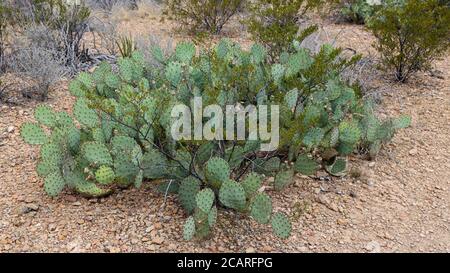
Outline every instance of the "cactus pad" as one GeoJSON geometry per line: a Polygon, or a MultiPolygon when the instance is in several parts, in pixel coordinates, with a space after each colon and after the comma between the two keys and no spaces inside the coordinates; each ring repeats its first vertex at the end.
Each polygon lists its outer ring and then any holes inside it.
{"type": "Polygon", "coordinates": [[[274,234],[279,237],[283,239],[285,239],[289,237],[291,232],[292,227],[290,222],[289,220],[283,213],[277,212],[272,217],[271,223],[274,234]]]}
{"type": "Polygon", "coordinates": [[[240,211],[244,209],[246,205],[246,198],[245,191],[241,184],[240,184],[235,181],[228,179],[221,186],[219,193],[219,199],[222,204],[227,207],[235,209],[240,211]]]}
{"type": "Polygon", "coordinates": [[[261,176],[256,173],[250,173],[241,183],[248,198],[249,198],[255,194],[261,186],[261,176]]]}
{"type": "Polygon", "coordinates": [[[100,165],[106,165],[110,166],[113,163],[111,155],[109,152],[108,148],[103,143],[95,142],[86,142],[82,147],[82,152],[84,156],[90,163],[94,163],[100,165]]]}
{"type": "Polygon", "coordinates": [[[203,212],[208,213],[210,210],[213,204],[215,197],[214,193],[211,189],[207,188],[204,189],[197,193],[196,197],[196,201],[197,207],[203,211],[203,212]]]}
{"type": "Polygon", "coordinates": [[[48,195],[54,197],[56,196],[64,189],[65,183],[64,179],[59,171],[57,171],[48,175],[45,179],[44,184],[44,188],[48,195]]]}
{"type": "Polygon", "coordinates": [[[200,181],[197,179],[191,176],[187,177],[188,178],[183,179],[180,185],[179,190],[179,196],[178,196],[181,204],[188,214],[191,214],[194,210],[197,204],[196,201],[196,196],[197,194],[200,190],[200,181]]]}
{"type": "Polygon", "coordinates": [[[25,142],[29,144],[36,145],[44,144],[47,140],[47,136],[44,131],[38,124],[34,123],[24,123],[21,128],[21,135],[25,142]]]}
{"type": "Polygon", "coordinates": [[[101,184],[109,184],[113,182],[115,177],[114,171],[113,171],[111,167],[107,166],[100,166],[100,167],[95,173],[95,177],[97,181],[101,184]]]}
{"type": "Polygon", "coordinates": [[[256,195],[252,202],[251,207],[250,216],[255,219],[258,223],[265,224],[269,222],[271,214],[272,214],[272,203],[271,199],[268,195],[264,193],[259,193],[261,194],[256,195]]]}
{"type": "Polygon", "coordinates": [[[186,240],[191,240],[194,236],[196,232],[195,225],[195,221],[193,216],[189,216],[184,225],[183,232],[183,238],[186,240]]]}
{"type": "Polygon", "coordinates": [[[50,107],[42,105],[39,105],[35,110],[34,115],[37,121],[47,126],[52,127],[56,125],[56,116],[54,112],[50,107]]]}
{"type": "Polygon", "coordinates": [[[224,159],[217,157],[213,157],[207,161],[206,170],[206,174],[208,181],[212,183],[214,185],[219,185],[228,179],[230,175],[230,168],[228,164],[224,159]]]}
{"type": "Polygon", "coordinates": [[[88,107],[87,102],[84,98],[79,98],[76,102],[74,106],[73,112],[77,120],[82,124],[90,128],[96,127],[99,123],[99,120],[96,112],[88,107]]]}
{"type": "Polygon", "coordinates": [[[278,172],[274,180],[274,186],[275,190],[279,190],[278,191],[283,189],[289,185],[293,182],[293,178],[294,172],[292,169],[287,169],[289,170],[285,170],[278,172]]]}
{"type": "Polygon", "coordinates": [[[299,155],[294,165],[294,170],[301,173],[301,174],[308,175],[312,175],[316,172],[319,167],[319,166],[313,159],[309,158],[306,154],[299,155]]]}

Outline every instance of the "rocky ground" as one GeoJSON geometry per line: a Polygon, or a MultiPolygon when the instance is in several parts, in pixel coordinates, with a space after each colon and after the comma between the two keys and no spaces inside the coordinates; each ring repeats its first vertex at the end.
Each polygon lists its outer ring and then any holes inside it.
{"type": "MultiPolygon", "coordinates": [[[[385,116],[403,113],[412,116],[412,126],[398,133],[375,161],[369,162],[356,157],[352,158],[350,174],[342,179],[331,178],[319,173],[319,179],[298,176],[294,186],[281,194],[273,195],[275,209],[286,212],[293,220],[293,234],[288,240],[280,240],[271,235],[270,228],[256,223],[245,217],[221,210],[218,226],[210,240],[199,242],[184,242],[181,230],[185,217],[175,198],[169,196],[166,201],[148,185],[138,190],[132,189],[121,191],[103,199],[86,199],[68,192],[53,200],[44,193],[42,180],[36,175],[35,168],[38,149],[24,143],[20,138],[19,129],[22,123],[33,119],[33,110],[39,102],[30,101],[19,105],[0,105],[0,252],[246,252],[450,252],[450,83],[450,60],[448,56],[436,64],[434,75],[420,73],[407,84],[395,84],[386,76],[380,74],[373,91],[381,94],[380,115],[385,116]]],[[[370,46],[371,37],[360,26],[328,24],[324,29],[328,37],[336,37],[336,44],[363,52],[370,46]]],[[[73,102],[66,88],[66,83],[52,89],[49,100],[44,103],[58,110],[69,110],[73,102]]]]}

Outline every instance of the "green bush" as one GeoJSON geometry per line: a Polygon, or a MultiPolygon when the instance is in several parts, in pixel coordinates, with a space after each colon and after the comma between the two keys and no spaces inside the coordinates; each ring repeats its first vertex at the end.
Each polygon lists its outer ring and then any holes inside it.
{"type": "Polygon", "coordinates": [[[344,17],[351,22],[359,24],[364,24],[369,17],[372,16],[375,11],[377,6],[381,4],[382,0],[377,1],[375,0],[345,0],[341,2],[341,12],[344,17]]]}
{"type": "Polygon", "coordinates": [[[445,54],[448,50],[450,43],[450,10],[447,5],[442,4],[437,0],[410,0],[398,1],[390,0],[377,11],[370,21],[368,27],[377,39],[375,46],[381,55],[382,64],[385,69],[395,71],[395,77],[399,82],[404,82],[415,72],[428,69],[433,61],[445,54]]]}
{"type": "Polygon", "coordinates": [[[187,28],[194,33],[205,32],[213,34],[219,34],[224,26],[230,19],[233,16],[240,11],[244,4],[244,0],[170,0],[167,2],[163,13],[170,19],[174,20],[183,28],[187,28]]]}
{"type": "Polygon", "coordinates": [[[370,103],[365,101],[339,77],[340,71],[353,62],[339,59],[340,50],[325,45],[317,55],[297,46],[290,52],[285,52],[279,62],[271,63],[264,47],[255,43],[247,52],[228,40],[223,40],[209,51],[197,49],[192,43],[184,42],[177,45],[174,53],[168,56],[156,45],[150,49],[157,64],[151,66],[145,62],[141,52],[135,50],[130,58],[119,58],[117,70],[104,62],[92,73],[81,73],[70,85],[70,91],[77,99],[73,112],[81,128],[64,112],[55,112],[46,107],[38,107],[34,115],[39,123],[25,123],[20,130],[26,143],[41,145],[41,157],[37,172],[45,177],[45,190],[54,197],[67,186],[79,192],[93,196],[101,196],[109,193],[109,186],[114,184],[139,186],[146,181],[165,181],[152,183],[160,192],[177,194],[179,202],[189,216],[183,229],[184,239],[205,238],[212,232],[220,207],[247,214],[260,224],[271,224],[274,234],[286,239],[292,230],[289,217],[274,210],[271,199],[265,192],[263,175],[276,177],[270,185],[279,192],[292,184],[295,173],[313,175],[322,167],[332,175],[344,175],[347,168],[346,156],[363,148],[371,149],[373,155],[392,136],[395,130],[409,125],[409,118],[404,118],[381,121],[374,115],[370,103]],[[260,151],[263,140],[173,140],[171,133],[171,108],[177,104],[191,105],[193,98],[201,98],[203,105],[218,104],[223,110],[228,105],[277,105],[280,109],[280,146],[274,151],[260,151]],[[50,135],[43,130],[43,126],[50,128],[50,135]]]}
{"type": "Polygon", "coordinates": [[[311,26],[298,35],[299,31],[299,25],[298,21],[306,12],[322,5],[324,1],[320,0],[256,0],[249,3],[249,9],[250,15],[248,19],[244,21],[254,40],[264,45],[273,59],[279,56],[284,51],[290,51],[293,39],[301,40],[316,30],[316,26],[311,26]]]}

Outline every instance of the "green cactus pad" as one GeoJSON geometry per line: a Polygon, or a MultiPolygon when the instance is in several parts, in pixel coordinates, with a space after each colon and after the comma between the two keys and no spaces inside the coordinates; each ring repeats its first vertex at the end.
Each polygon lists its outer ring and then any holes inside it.
{"type": "Polygon", "coordinates": [[[217,210],[216,206],[213,206],[209,212],[208,215],[208,224],[211,228],[212,227],[216,224],[218,211],[217,210]]]}
{"type": "Polygon", "coordinates": [[[263,63],[266,57],[266,51],[265,49],[262,45],[258,44],[254,44],[251,48],[252,61],[256,64],[263,63]]]}
{"type": "Polygon", "coordinates": [[[299,89],[295,88],[289,91],[285,94],[284,101],[286,105],[289,109],[293,109],[296,106],[298,97],[298,90],[299,89]]]}
{"type": "Polygon", "coordinates": [[[105,145],[105,144],[97,142],[86,142],[82,147],[82,153],[84,156],[90,163],[94,163],[100,165],[106,165],[111,166],[113,162],[112,159],[111,154],[110,154],[108,149],[105,145]]]}
{"type": "Polygon", "coordinates": [[[333,164],[325,167],[326,169],[331,175],[336,176],[344,176],[346,173],[347,166],[347,162],[345,158],[336,158],[333,164]]]}
{"type": "Polygon", "coordinates": [[[249,198],[255,194],[261,186],[261,184],[262,180],[260,175],[252,172],[243,180],[241,184],[248,198],[249,198]]]}
{"type": "Polygon", "coordinates": [[[176,58],[181,62],[184,63],[190,63],[191,59],[195,56],[196,51],[195,46],[193,43],[189,42],[181,42],[176,46],[175,51],[176,58]]]}
{"type": "Polygon", "coordinates": [[[230,168],[228,164],[224,159],[217,157],[213,157],[207,161],[206,168],[206,176],[209,182],[214,185],[219,185],[228,179],[230,175],[230,168]]]}
{"type": "Polygon", "coordinates": [[[305,175],[312,175],[318,170],[319,166],[313,159],[309,158],[307,154],[303,154],[298,156],[296,161],[294,164],[294,169],[295,171],[305,175]]]}
{"type": "Polygon", "coordinates": [[[269,175],[279,170],[281,162],[279,158],[277,157],[273,157],[267,160],[261,158],[257,158],[257,159],[253,161],[253,169],[255,172],[264,174],[269,175]]]}
{"type": "Polygon", "coordinates": [[[258,223],[265,224],[269,222],[271,214],[272,214],[272,203],[271,199],[268,195],[264,193],[259,193],[261,194],[256,195],[252,202],[251,207],[250,216],[255,219],[258,223]]]}
{"type": "Polygon", "coordinates": [[[44,177],[50,174],[59,170],[59,166],[56,165],[52,163],[42,160],[37,165],[36,170],[39,176],[44,177]]]}
{"type": "Polygon", "coordinates": [[[47,140],[48,138],[44,131],[38,124],[34,123],[31,123],[27,122],[29,123],[24,123],[21,128],[21,135],[25,142],[29,144],[35,145],[39,145],[44,144],[47,140]]]}
{"type": "Polygon", "coordinates": [[[184,179],[183,179],[180,185],[179,190],[179,196],[178,196],[181,204],[188,214],[191,214],[194,210],[197,204],[196,201],[196,196],[197,194],[200,190],[200,184],[201,184],[199,180],[191,176],[188,177],[184,179]]]}
{"type": "Polygon", "coordinates": [[[302,141],[305,146],[309,149],[317,147],[323,139],[324,135],[323,129],[319,128],[310,128],[306,133],[302,141]]]}
{"type": "Polygon", "coordinates": [[[182,76],[182,68],[181,63],[175,62],[170,62],[166,67],[165,75],[166,77],[170,82],[173,86],[178,86],[179,82],[180,83],[182,76]]]}
{"type": "Polygon", "coordinates": [[[233,180],[227,179],[221,186],[219,193],[219,199],[222,204],[227,207],[235,209],[241,211],[245,209],[246,203],[246,198],[245,191],[242,185],[233,180]]]}
{"type": "Polygon", "coordinates": [[[339,128],[339,140],[347,144],[356,144],[360,138],[361,132],[360,134],[360,130],[357,125],[353,122],[350,122],[344,121],[340,123],[339,128]]]}
{"type": "Polygon", "coordinates": [[[183,228],[183,238],[186,240],[191,240],[194,236],[196,232],[195,226],[195,222],[194,217],[190,216],[186,221],[183,228]]]}
{"type": "Polygon", "coordinates": [[[106,139],[102,129],[98,127],[92,129],[92,137],[94,141],[101,143],[105,143],[106,141],[106,139]]]}
{"type": "Polygon", "coordinates": [[[289,237],[291,232],[292,227],[290,222],[289,220],[283,213],[277,212],[272,217],[271,223],[274,234],[280,238],[285,239],[289,237]]]}
{"type": "Polygon", "coordinates": [[[115,178],[115,176],[114,172],[111,167],[107,166],[100,166],[96,172],[95,173],[95,177],[97,181],[101,184],[109,184],[113,182],[115,178]]]}
{"type": "Polygon", "coordinates": [[[203,211],[203,212],[208,213],[210,210],[214,202],[215,197],[214,193],[211,189],[207,188],[205,188],[197,193],[196,197],[196,201],[197,207],[203,211]]]}
{"type": "Polygon", "coordinates": [[[393,126],[395,130],[406,128],[410,126],[411,124],[411,118],[412,117],[403,115],[398,118],[393,119],[393,126]]]}
{"type": "Polygon", "coordinates": [[[275,190],[281,190],[285,188],[293,182],[293,178],[294,172],[292,169],[287,169],[289,170],[286,170],[278,172],[274,180],[274,186],[275,190]]]}
{"type": "Polygon", "coordinates": [[[54,165],[58,165],[60,164],[62,160],[63,154],[59,145],[55,143],[51,142],[50,142],[41,146],[41,158],[45,161],[49,163],[54,165]]]}
{"type": "Polygon", "coordinates": [[[87,102],[84,98],[79,98],[76,102],[74,106],[73,112],[77,120],[82,124],[90,128],[93,128],[99,125],[99,120],[96,112],[88,107],[87,102]]]}
{"type": "Polygon", "coordinates": [[[87,181],[78,181],[75,188],[77,192],[87,197],[102,197],[111,194],[112,191],[109,189],[103,189],[99,187],[94,183],[87,181]]]}
{"type": "Polygon", "coordinates": [[[44,188],[47,194],[53,197],[57,196],[64,188],[65,187],[65,183],[64,179],[59,171],[57,171],[48,175],[45,179],[44,184],[44,188]]]}
{"type": "Polygon", "coordinates": [[[57,119],[56,121],[56,116],[54,112],[50,107],[42,105],[39,105],[35,110],[34,115],[37,121],[43,124],[44,125],[51,127],[53,127],[56,125],[57,119]]]}
{"type": "Polygon", "coordinates": [[[139,170],[139,171],[136,177],[135,178],[134,185],[136,188],[140,188],[142,184],[144,176],[143,175],[143,170],[139,170]]]}
{"type": "Polygon", "coordinates": [[[216,146],[216,145],[214,142],[210,141],[204,143],[199,147],[195,158],[197,163],[199,164],[203,164],[211,158],[214,154],[214,150],[216,146]]]}

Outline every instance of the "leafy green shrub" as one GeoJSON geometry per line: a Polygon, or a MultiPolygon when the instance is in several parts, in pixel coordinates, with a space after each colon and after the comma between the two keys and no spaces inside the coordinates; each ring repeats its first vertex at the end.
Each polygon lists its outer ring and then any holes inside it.
{"type": "Polygon", "coordinates": [[[377,6],[381,4],[382,0],[345,0],[341,2],[341,12],[344,17],[351,22],[359,24],[364,24],[369,17],[372,16],[375,11],[377,6]]]}
{"type": "Polygon", "coordinates": [[[433,61],[446,53],[450,44],[450,10],[447,5],[443,5],[437,0],[412,0],[398,1],[390,0],[377,11],[370,21],[368,27],[377,39],[376,48],[381,53],[381,59],[385,69],[393,69],[397,80],[404,83],[413,73],[429,68],[433,61]]]}
{"type": "Polygon", "coordinates": [[[301,40],[316,30],[315,26],[308,27],[299,36],[299,25],[298,20],[308,11],[312,9],[317,8],[322,5],[324,1],[320,0],[289,0],[285,1],[279,0],[256,0],[249,3],[249,9],[250,15],[248,19],[244,21],[254,40],[264,45],[272,58],[278,57],[284,51],[288,51],[290,48],[294,39],[301,40]]]}
{"type": "Polygon", "coordinates": [[[230,19],[234,15],[241,10],[245,1],[243,0],[170,0],[166,3],[166,7],[163,13],[165,15],[169,18],[173,19],[183,27],[187,27],[191,31],[195,33],[203,32],[207,32],[212,34],[216,34],[220,33],[223,27],[230,19]]]}
{"type": "Polygon", "coordinates": [[[104,63],[91,74],[82,72],[70,85],[70,92],[78,98],[73,111],[82,128],[78,128],[64,112],[55,113],[47,108],[37,108],[35,116],[40,123],[51,128],[51,134],[47,135],[36,123],[25,123],[20,132],[27,143],[41,145],[41,161],[38,166],[38,172],[46,176],[45,187],[50,196],[58,194],[66,185],[86,194],[85,184],[96,196],[106,194],[104,187],[116,183],[139,186],[143,181],[165,179],[163,183],[153,183],[161,192],[177,194],[178,200],[189,216],[183,229],[184,239],[208,237],[216,223],[219,208],[227,208],[246,214],[259,223],[272,225],[274,234],[286,239],[292,230],[289,217],[274,210],[271,199],[265,191],[263,175],[275,176],[270,186],[280,192],[292,183],[295,173],[312,175],[323,166],[331,175],[344,175],[347,168],[346,156],[363,147],[369,147],[379,140],[379,146],[399,128],[408,126],[409,119],[393,119],[388,125],[378,120],[354,90],[339,78],[339,71],[352,61],[338,59],[340,50],[325,45],[317,55],[296,46],[292,52],[285,52],[279,62],[271,63],[264,47],[255,43],[249,51],[242,50],[239,45],[223,40],[210,51],[198,51],[192,43],[184,42],[178,44],[173,54],[167,55],[157,45],[150,48],[157,65],[147,65],[141,52],[134,51],[131,57],[118,59],[118,69],[112,69],[111,65],[104,63]],[[262,140],[174,140],[171,133],[173,122],[171,117],[172,107],[179,104],[190,105],[194,98],[200,98],[205,105],[218,104],[223,110],[228,105],[277,105],[280,109],[280,146],[274,151],[261,151],[262,140]],[[65,117],[59,121],[58,115],[65,117]]]}

